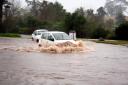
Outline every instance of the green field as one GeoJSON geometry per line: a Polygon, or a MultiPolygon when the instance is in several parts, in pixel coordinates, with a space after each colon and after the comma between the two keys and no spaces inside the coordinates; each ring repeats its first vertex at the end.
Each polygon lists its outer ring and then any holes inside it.
{"type": "Polygon", "coordinates": [[[21,37],[20,34],[8,33],[0,33],[0,37],[9,37],[16,38],[21,37]]]}
{"type": "Polygon", "coordinates": [[[107,40],[101,41],[97,40],[93,40],[94,42],[99,43],[111,44],[118,45],[128,45],[128,41],[126,40],[107,40]]]}

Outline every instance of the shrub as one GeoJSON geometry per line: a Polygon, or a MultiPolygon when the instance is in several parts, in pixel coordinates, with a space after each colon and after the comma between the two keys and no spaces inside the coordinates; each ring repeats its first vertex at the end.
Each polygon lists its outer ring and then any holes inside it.
{"type": "Polygon", "coordinates": [[[108,31],[103,28],[99,28],[101,27],[97,28],[93,31],[92,38],[102,38],[100,37],[105,38],[106,38],[109,33],[109,31],[108,31]]]}
{"type": "Polygon", "coordinates": [[[126,22],[121,24],[116,28],[115,32],[116,38],[122,40],[128,40],[128,22],[126,22]]]}

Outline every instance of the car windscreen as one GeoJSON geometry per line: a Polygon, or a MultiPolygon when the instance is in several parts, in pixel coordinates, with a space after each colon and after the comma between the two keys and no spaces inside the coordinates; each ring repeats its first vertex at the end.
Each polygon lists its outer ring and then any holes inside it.
{"type": "Polygon", "coordinates": [[[71,38],[65,33],[52,33],[55,39],[58,40],[71,40],[71,38]]]}

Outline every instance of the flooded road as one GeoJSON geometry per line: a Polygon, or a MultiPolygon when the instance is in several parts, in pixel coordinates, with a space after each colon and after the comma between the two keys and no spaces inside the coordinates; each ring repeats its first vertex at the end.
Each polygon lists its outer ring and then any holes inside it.
{"type": "Polygon", "coordinates": [[[77,53],[57,54],[46,53],[36,52],[27,52],[23,51],[23,52],[12,50],[18,47],[24,46],[37,46],[37,44],[29,39],[23,38],[22,39],[18,38],[12,39],[14,38],[0,38],[0,85],[128,85],[128,47],[116,45],[104,44],[98,44],[93,42],[87,41],[85,41],[86,45],[87,46],[93,50],[82,53],[77,53]]]}

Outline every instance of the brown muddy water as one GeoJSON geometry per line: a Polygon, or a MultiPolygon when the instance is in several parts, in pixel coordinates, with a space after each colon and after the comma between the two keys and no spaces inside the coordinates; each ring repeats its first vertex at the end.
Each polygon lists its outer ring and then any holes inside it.
{"type": "MultiPolygon", "coordinates": [[[[5,43],[3,39],[3,43],[0,43],[1,47],[0,49],[3,50],[1,49],[6,50],[21,51],[21,52],[25,51],[23,52],[36,52],[51,53],[56,53],[54,54],[61,53],[75,53],[84,52],[91,51],[91,49],[89,49],[89,47],[84,44],[86,43],[81,40],[77,41],[75,41],[75,43],[67,42],[63,43],[53,44],[52,45],[48,44],[47,43],[42,46],[38,46],[38,45],[37,43],[33,43],[32,41],[32,43],[28,42],[29,43],[25,42],[19,41],[21,43],[17,43],[17,41],[16,41],[12,43],[10,42],[8,43],[7,44],[5,39],[5,43]]],[[[25,40],[26,39],[22,40],[25,41],[25,40]]]]}
{"type": "Polygon", "coordinates": [[[36,43],[31,41],[30,39],[20,39],[14,38],[16,39],[4,38],[0,38],[0,85],[128,85],[128,47],[116,45],[104,44],[98,44],[93,42],[87,41],[84,42],[86,46],[90,49],[92,49],[90,51],[74,53],[67,53],[59,54],[47,53],[36,51],[32,48],[30,47],[34,47],[37,48],[38,47],[36,43]],[[26,51],[24,51],[25,47],[28,47],[26,51]],[[33,51],[29,51],[29,49],[33,49],[33,51]],[[17,50],[18,47],[20,51],[17,50]],[[22,49],[24,50],[22,52],[21,49],[22,49]]]}
{"type": "Polygon", "coordinates": [[[86,44],[82,41],[75,41],[75,43],[69,42],[60,43],[51,45],[49,43],[48,45],[44,44],[47,46],[43,46],[39,47],[39,51],[41,52],[50,53],[72,53],[76,52],[76,53],[80,52],[84,52],[88,50],[90,50],[84,45],[86,44]]]}

